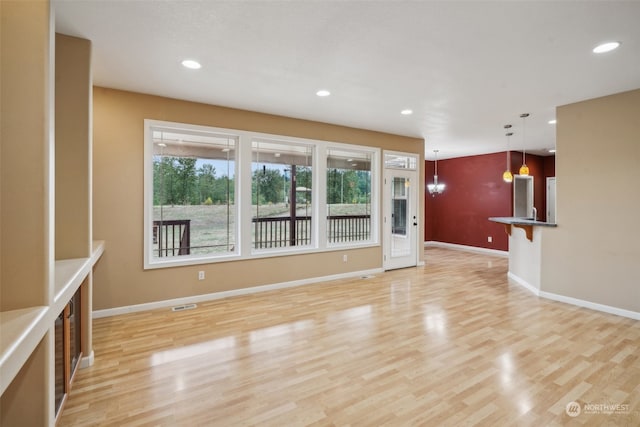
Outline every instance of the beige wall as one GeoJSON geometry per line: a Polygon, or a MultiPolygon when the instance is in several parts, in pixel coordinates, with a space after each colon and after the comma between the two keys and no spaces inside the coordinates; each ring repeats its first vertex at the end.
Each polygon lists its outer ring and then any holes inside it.
{"type": "MultiPolygon", "coordinates": [[[[277,116],[96,87],[94,91],[94,186],[93,233],[95,238],[106,241],[107,248],[99,266],[95,270],[94,309],[98,310],[256,286],[372,269],[382,267],[382,248],[378,247],[349,250],[349,263],[342,262],[343,251],[308,254],[150,270],[143,270],[143,119],[152,119],[251,131],[377,147],[419,154],[423,165],[423,140],[277,116]],[[198,281],[196,273],[204,269],[207,280],[198,281]]],[[[420,208],[420,218],[424,217],[423,201],[420,208]]],[[[425,182],[422,169],[420,182],[425,182]]],[[[418,236],[423,235],[422,224],[418,236]]]]}
{"type": "Polygon", "coordinates": [[[2,233],[0,244],[2,254],[0,273],[0,307],[3,311],[39,305],[48,305],[50,300],[51,258],[50,196],[52,187],[50,153],[53,144],[50,124],[51,110],[51,89],[50,16],[49,3],[40,1],[22,2],[2,1],[1,42],[1,100],[0,147],[1,205],[0,226],[2,233]]]}
{"type": "MultiPolygon", "coordinates": [[[[49,1],[12,1],[0,0],[0,183],[0,230],[1,265],[0,270],[0,310],[4,312],[36,306],[49,306],[52,300],[53,274],[53,190],[53,80],[52,15],[49,1]]],[[[0,426],[40,426],[53,425],[53,315],[43,317],[24,339],[6,342],[16,331],[25,332],[18,321],[4,322],[2,329],[8,332],[2,344],[8,358],[3,360],[1,372],[4,391],[0,399],[0,426]],[[42,333],[44,323],[51,325],[47,332],[42,333]]]]}
{"type": "Polygon", "coordinates": [[[55,233],[55,259],[81,258],[90,256],[91,248],[90,198],[91,174],[90,158],[91,154],[91,113],[92,109],[91,42],[83,39],[56,34],[55,89],[55,233]]]}
{"type": "Polygon", "coordinates": [[[542,291],[632,311],[640,313],[640,222],[640,99],[640,90],[636,90],[564,106],[558,108],[556,171],[557,181],[557,229],[544,229],[542,271],[542,291]]]}

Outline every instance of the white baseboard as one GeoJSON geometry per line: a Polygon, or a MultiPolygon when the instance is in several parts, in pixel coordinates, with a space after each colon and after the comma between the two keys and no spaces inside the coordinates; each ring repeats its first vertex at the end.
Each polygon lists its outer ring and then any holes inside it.
{"type": "Polygon", "coordinates": [[[160,301],[93,311],[93,318],[99,318],[169,307],[186,304],[203,302],[230,297],[287,288],[319,283],[329,281],[383,273],[383,268],[373,269],[332,275],[259,286],[231,290],[160,301]]]}
{"type": "Polygon", "coordinates": [[[523,279],[516,275],[511,272],[508,272],[507,275],[509,281],[517,284],[523,287],[532,293],[537,296],[540,296],[540,290],[523,279]]]}
{"type": "Polygon", "coordinates": [[[79,368],[82,369],[92,366],[94,363],[94,351],[92,350],[90,354],[88,356],[82,357],[81,361],[80,362],[79,368]]]}
{"type": "Polygon", "coordinates": [[[539,295],[544,298],[590,309],[620,316],[630,318],[636,320],[640,320],[640,312],[636,312],[611,306],[606,305],[561,295],[548,292],[540,291],[539,295]]]}
{"type": "Polygon", "coordinates": [[[523,287],[537,296],[547,299],[585,308],[629,318],[636,320],[640,320],[640,313],[615,307],[588,301],[544,291],[538,289],[521,278],[510,272],[508,274],[509,280],[523,287]]]}
{"type": "Polygon", "coordinates": [[[439,247],[444,248],[478,253],[496,256],[503,257],[508,257],[509,253],[506,251],[477,247],[465,245],[455,244],[443,242],[433,241],[424,241],[424,247],[439,247]]]}

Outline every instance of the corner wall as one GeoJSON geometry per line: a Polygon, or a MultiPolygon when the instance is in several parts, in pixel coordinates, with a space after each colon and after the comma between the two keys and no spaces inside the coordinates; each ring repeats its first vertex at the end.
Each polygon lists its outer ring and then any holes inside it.
{"type": "MultiPolygon", "coordinates": [[[[143,271],[143,119],[152,119],[259,132],[369,146],[419,154],[420,164],[425,160],[423,139],[412,138],[333,125],[183,101],[117,90],[94,87],[93,203],[93,231],[96,238],[106,241],[109,249],[104,255],[94,277],[99,286],[94,287],[94,310],[100,310],[259,286],[382,268],[382,246],[348,250],[349,263],[341,261],[345,250],[237,261],[223,262],[143,271]],[[197,281],[197,271],[205,271],[206,281],[197,281]]],[[[421,202],[420,215],[424,218],[424,208],[421,202]]],[[[425,179],[422,169],[420,179],[425,179]]]]}
{"type": "Polygon", "coordinates": [[[637,282],[640,275],[640,236],[638,219],[640,214],[640,120],[640,90],[636,90],[564,106],[557,108],[557,229],[544,230],[542,254],[542,274],[541,289],[546,292],[640,313],[640,287],[637,282]]]}

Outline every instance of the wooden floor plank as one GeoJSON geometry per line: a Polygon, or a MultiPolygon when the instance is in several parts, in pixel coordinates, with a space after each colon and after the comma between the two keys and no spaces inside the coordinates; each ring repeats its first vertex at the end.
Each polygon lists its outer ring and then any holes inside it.
{"type": "Polygon", "coordinates": [[[93,320],[95,366],[78,371],[59,426],[117,425],[122,426],[210,426],[487,425],[640,425],[640,322],[538,298],[506,280],[507,262],[506,258],[435,248],[426,250],[426,266],[382,273],[367,279],[355,278],[200,303],[197,309],[173,313],[166,309],[93,320]],[[572,419],[564,409],[573,399],[586,409],[588,404],[620,404],[622,409],[614,413],[583,413],[572,419]]]}

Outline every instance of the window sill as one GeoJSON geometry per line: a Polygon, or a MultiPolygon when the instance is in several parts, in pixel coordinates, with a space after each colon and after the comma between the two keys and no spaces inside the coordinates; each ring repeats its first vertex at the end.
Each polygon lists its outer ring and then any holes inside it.
{"type": "Polygon", "coordinates": [[[349,250],[354,250],[375,247],[380,247],[380,242],[369,242],[357,245],[351,244],[333,244],[326,248],[318,248],[308,247],[304,249],[297,247],[293,249],[288,248],[284,249],[270,250],[255,250],[249,255],[244,256],[236,254],[212,258],[194,256],[164,261],[156,261],[149,263],[145,263],[144,268],[146,270],[181,267],[221,263],[225,262],[248,261],[256,259],[302,255],[349,250]]]}

